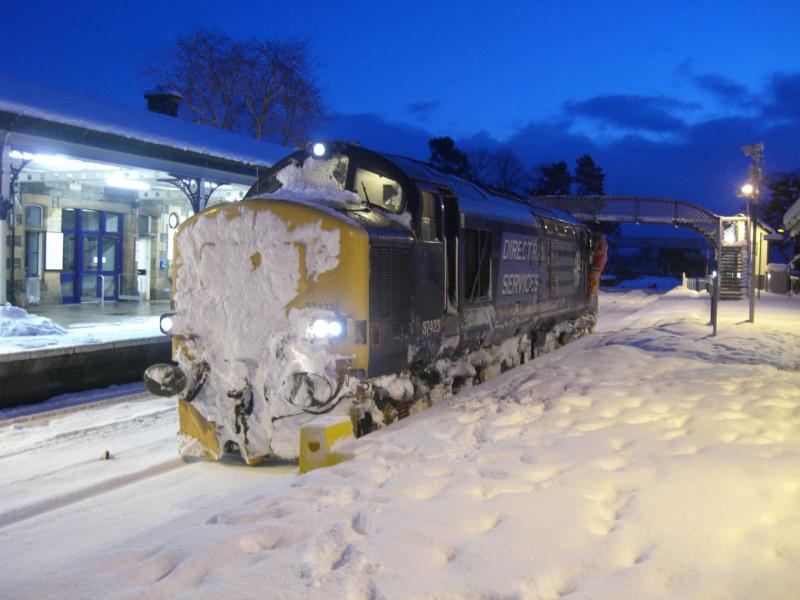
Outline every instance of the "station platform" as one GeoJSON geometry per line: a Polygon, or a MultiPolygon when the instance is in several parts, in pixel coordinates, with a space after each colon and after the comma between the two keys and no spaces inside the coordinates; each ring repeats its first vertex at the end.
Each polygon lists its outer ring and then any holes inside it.
{"type": "Polygon", "coordinates": [[[32,307],[28,309],[29,313],[46,317],[65,327],[86,324],[92,324],[115,323],[138,317],[158,317],[162,314],[169,311],[169,300],[145,302],[129,302],[123,301],[107,302],[103,304],[95,303],[67,304],[48,306],[32,307]]]}
{"type": "Polygon", "coordinates": [[[171,339],[159,331],[159,316],[169,310],[169,301],[149,302],[118,302],[30,307],[27,311],[34,324],[37,317],[44,317],[63,328],[39,335],[17,335],[0,337],[0,408],[46,400],[58,394],[83,391],[142,380],[143,369],[152,364],[169,361],[171,356],[171,339]]]}

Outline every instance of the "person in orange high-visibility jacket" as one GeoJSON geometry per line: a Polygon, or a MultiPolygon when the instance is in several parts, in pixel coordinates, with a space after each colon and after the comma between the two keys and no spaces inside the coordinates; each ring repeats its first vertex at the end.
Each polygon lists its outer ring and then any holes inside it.
{"type": "Polygon", "coordinates": [[[590,294],[597,294],[600,284],[600,278],[607,261],[608,245],[604,235],[599,232],[595,232],[592,238],[592,258],[587,291],[590,294]]]}

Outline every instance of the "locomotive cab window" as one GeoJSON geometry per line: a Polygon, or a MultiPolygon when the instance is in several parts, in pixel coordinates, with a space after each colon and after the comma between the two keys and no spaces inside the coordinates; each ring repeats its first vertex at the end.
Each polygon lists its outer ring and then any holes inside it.
{"type": "Polygon", "coordinates": [[[466,302],[475,302],[491,298],[491,248],[492,236],[490,232],[472,229],[464,229],[465,280],[464,293],[466,302]]]}
{"type": "Polygon", "coordinates": [[[419,239],[422,241],[440,241],[441,239],[439,232],[439,220],[438,215],[440,211],[438,204],[438,196],[432,192],[426,191],[421,191],[421,203],[420,232],[419,239]]]}
{"type": "Polygon", "coordinates": [[[397,181],[368,170],[359,168],[355,170],[354,190],[363,201],[391,212],[398,212],[403,208],[402,187],[397,181]]]}

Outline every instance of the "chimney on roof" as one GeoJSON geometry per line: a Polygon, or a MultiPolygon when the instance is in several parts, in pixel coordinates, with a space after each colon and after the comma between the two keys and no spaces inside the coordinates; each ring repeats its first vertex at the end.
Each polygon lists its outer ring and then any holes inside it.
{"type": "Polygon", "coordinates": [[[177,117],[179,106],[183,98],[181,94],[175,89],[160,86],[152,90],[145,92],[144,97],[148,103],[148,110],[170,116],[177,117]]]}

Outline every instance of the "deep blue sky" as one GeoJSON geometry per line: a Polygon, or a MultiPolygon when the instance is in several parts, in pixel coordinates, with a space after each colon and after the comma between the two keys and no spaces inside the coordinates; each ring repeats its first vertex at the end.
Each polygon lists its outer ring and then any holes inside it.
{"type": "Polygon", "coordinates": [[[717,211],[733,213],[740,207],[733,193],[746,174],[747,162],[738,147],[763,140],[770,172],[800,167],[800,2],[615,2],[611,8],[596,2],[347,2],[226,2],[194,1],[82,2],[17,1],[0,22],[0,72],[67,91],[89,94],[138,109],[145,104],[140,95],[149,83],[140,76],[140,65],[147,52],[197,27],[218,28],[235,37],[308,38],[331,116],[321,129],[322,134],[361,141],[367,146],[427,158],[426,140],[433,135],[450,135],[465,147],[511,145],[528,165],[564,159],[572,165],[579,154],[589,151],[607,172],[607,190],[616,193],[672,196],[700,202],[717,211]]]}

